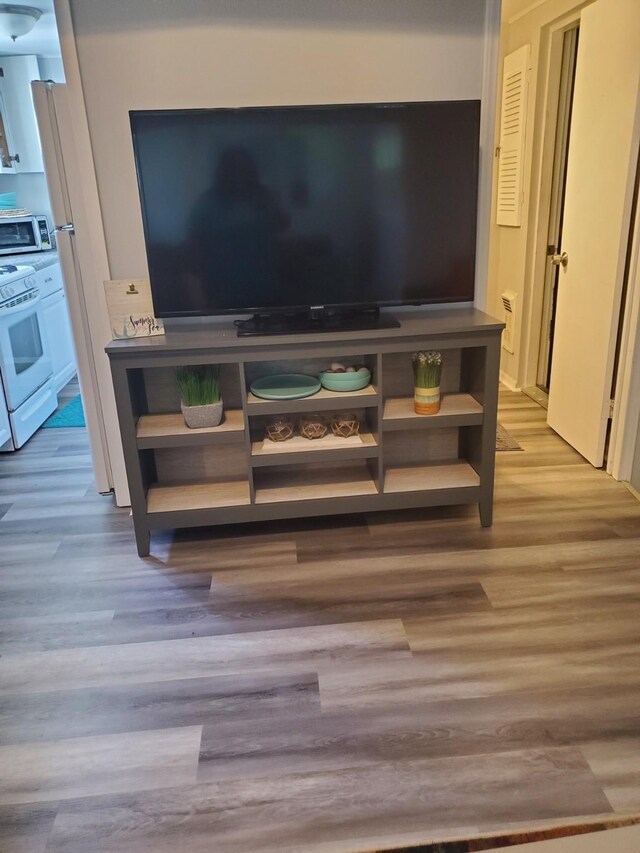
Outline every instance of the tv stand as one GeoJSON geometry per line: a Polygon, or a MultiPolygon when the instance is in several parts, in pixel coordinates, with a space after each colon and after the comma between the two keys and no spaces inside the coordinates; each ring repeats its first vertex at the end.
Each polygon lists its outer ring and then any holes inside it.
{"type": "Polygon", "coordinates": [[[275,313],[255,314],[246,320],[236,322],[237,333],[239,337],[254,336],[355,331],[399,328],[400,324],[396,318],[380,311],[378,307],[368,308],[340,309],[321,308],[293,313],[275,313]]]}
{"type": "Polygon", "coordinates": [[[166,335],[113,341],[106,348],[110,361],[139,555],[149,555],[151,530],[431,506],[478,504],[482,526],[492,525],[492,512],[501,322],[473,309],[458,307],[402,313],[398,328],[258,338],[238,338],[230,321],[167,330],[166,335]],[[341,393],[322,389],[313,396],[300,399],[270,401],[253,396],[250,383],[262,376],[282,372],[318,374],[334,361],[368,366],[372,383],[361,390],[341,393]],[[176,365],[217,364],[226,419],[216,428],[188,429],[183,421],[175,374],[176,365]],[[265,430],[272,418],[285,415],[296,423],[303,414],[355,413],[360,423],[360,442],[328,440],[265,442],[265,430]],[[412,352],[433,349],[443,351],[440,413],[424,416],[414,413],[412,352]]]}

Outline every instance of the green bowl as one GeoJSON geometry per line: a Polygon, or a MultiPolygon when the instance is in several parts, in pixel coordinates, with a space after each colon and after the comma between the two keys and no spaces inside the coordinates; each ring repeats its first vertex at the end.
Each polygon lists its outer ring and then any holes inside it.
{"type": "Polygon", "coordinates": [[[334,373],[329,371],[324,371],[320,373],[320,379],[322,386],[328,390],[340,392],[350,392],[363,389],[370,384],[371,376],[371,371],[365,368],[355,372],[334,373]]]}

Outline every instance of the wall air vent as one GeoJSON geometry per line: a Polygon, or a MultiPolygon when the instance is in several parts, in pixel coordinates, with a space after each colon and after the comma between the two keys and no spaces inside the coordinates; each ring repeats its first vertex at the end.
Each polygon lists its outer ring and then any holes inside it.
{"type": "Polygon", "coordinates": [[[503,319],[505,323],[505,327],[502,337],[502,347],[508,352],[514,355],[516,319],[515,307],[518,295],[511,291],[504,291],[501,297],[503,308],[503,319]]]}

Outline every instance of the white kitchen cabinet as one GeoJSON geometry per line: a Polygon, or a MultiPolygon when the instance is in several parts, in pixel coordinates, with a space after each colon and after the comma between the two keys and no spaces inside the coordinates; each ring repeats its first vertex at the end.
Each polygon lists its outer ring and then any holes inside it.
{"type": "Polygon", "coordinates": [[[52,381],[56,391],[60,391],[76,373],[77,368],[68,308],[62,284],[60,264],[56,263],[36,271],[37,284],[43,296],[42,305],[43,322],[52,365],[52,381]]]}
{"type": "Polygon", "coordinates": [[[44,172],[44,166],[31,89],[31,81],[39,79],[40,75],[36,56],[9,56],[0,58],[0,172],[12,174],[27,172],[44,172]]]}
{"type": "Polygon", "coordinates": [[[43,300],[43,316],[49,347],[53,373],[52,380],[57,393],[66,385],[76,372],[76,363],[66,299],[63,291],[59,291],[43,300]]]}

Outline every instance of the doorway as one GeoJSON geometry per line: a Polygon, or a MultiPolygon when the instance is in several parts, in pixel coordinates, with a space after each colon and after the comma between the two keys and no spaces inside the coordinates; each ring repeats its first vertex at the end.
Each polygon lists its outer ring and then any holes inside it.
{"type": "Polygon", "coordinates": [[[625,265],[640,128],[637,91],[640,81],[640,55],[637,50],[640,27],[636,0],[621,0],[613,5],[596,0],[573,11],[568,20],[554,20],[541,27],[536,100],[532,132],[534,157],[528,222],[530,239],[526,243],[522,356],[520,364],[521,386],[547,406],[547,424],[595,467],[603,467],[611,419],[616,420],[612,392],[624,290],[625,265]],[[579,49],[565,52],[565,35],[579,18],[579,49]],[[557,138],[562,139],[562,101],[570,103],[568,144],[558,147],[557,138]],[[560,98],[561,80],[570,81],[571,53],[575,53],[572,98],[560,98]]]}
{"type": "Polygon", "coordinates": [[[54,30],[43,39],[40,49],[50,55],[45,56],[28,53],[21,43],[16,47],[7,34],[0,34],[0,272],[0,423],[0,453],[18,452],[50,419],[58,403],[59,396],[76,374],[77,366],[62,273],[57,253],[53,219],[36,116],[30,90],[31,80],[44,76],[65,80],[57,37],[54,30]]]}

